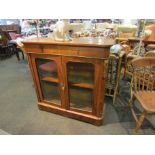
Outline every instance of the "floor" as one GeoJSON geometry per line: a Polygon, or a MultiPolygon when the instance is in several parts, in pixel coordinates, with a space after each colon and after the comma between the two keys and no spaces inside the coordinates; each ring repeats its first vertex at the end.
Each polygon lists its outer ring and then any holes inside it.
{"type": "MultiPolygon", "coordinates": [[[[72,135],[70,134],[79,135],[127,135],[134,134],[133,129],[135,125],[132,117],[130,113],[126,107],[129,96],[129,86],[127,82],[122,80],[121,83],[120,95],[118,96],[115,107],[114,105],[113,107],[111,98],[106,97],[105,101],[106,105],[104,123],[102,126],[98,127],[87,123],[64,117],[44,111],[40,111],[36,105],[37,101],[32,79],[28,65],[26,60],[22,60],[18,62],[16,57],[14,56],[8,59],[0,61],[0,134],[27,135],[44,135],[48,134],[55,135],[72,135]]],[[[155,131],[151,124],[147,121],[145,121],[143,127],[139,130],[138,134],[146,135],[155,134],[155,131]]]]}

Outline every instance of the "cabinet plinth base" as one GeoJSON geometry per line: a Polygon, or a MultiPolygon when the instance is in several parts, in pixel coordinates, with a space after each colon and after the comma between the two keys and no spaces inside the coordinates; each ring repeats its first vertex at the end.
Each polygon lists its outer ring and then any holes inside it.
{"type": "Polygon", "coordinates": [[[93,124],[97,126],[101,126],[103,122],[103,118],[102,117],[98,117],[91,115],[77,112],[69,110],[63,109],[59,107],[53,106],[42,102],[38,102],[38,106],[40,110],[42,110],[50,112],[61,115],[67,117],[75,119],[89,123],[93,124]]]}

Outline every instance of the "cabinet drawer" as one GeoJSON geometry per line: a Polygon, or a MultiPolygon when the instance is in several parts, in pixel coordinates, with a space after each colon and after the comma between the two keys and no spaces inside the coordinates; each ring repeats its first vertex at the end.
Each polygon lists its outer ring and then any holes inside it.
{"type": "Polygon", "coordinates": [[[76,56],[78,52],[78,47],[74,46],[59,46],[59,51],[61,55],[74,56],[76,56]]]}
{"type": "Polygon", "coordinates": [[[38,45],[29,45],[28,47],[26,46],[24,47],[26,51],[26,53],[42,53],[43,52],[42,48],[43,50],[42,46],[38,45]]]}
{"type": "Polygon", "coordinates": [[[101,58],[107,58],[109,56],[109,52],[108,49],[98,48],[94,48],[90,47],[92,48],[86,47],[82,47],[84,48],[79,48],[78,54],[79,56],[90,57],[103,59],[101,58]]]}
{"type": "Polygon", "coordinates": [[[43,47],[43,53],[45,53],[50,54],[48,53],[53,54],[59,54],[59,51],[57,46],[53,45],[47,45],[43,47]]]}
{"type": "Polygon", "coordinates": [[[51,54],[66,55],[72,55],[70,56],[74,55],[73,56],[77,55],[77,48],[70,47],[64,46],[49,45],[47,45],[43,47],[43,53],[51,54]]]}
{"type": "Polygon", "coordinates": [[[66,56],[77,56],[78,51],[74,50],[59,50],[60,54],[66,56]]]}

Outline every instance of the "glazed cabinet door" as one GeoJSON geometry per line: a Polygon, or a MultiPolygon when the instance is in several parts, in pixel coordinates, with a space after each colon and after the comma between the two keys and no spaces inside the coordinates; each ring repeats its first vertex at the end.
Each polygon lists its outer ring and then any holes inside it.
{"type": "Polygon", "coordinates": [[[37,90],[39,95],[40,101],[49,104],[61,107],[64,107],[63,100],[63,81],[61,67],[61,58],[60,56],[42,55],[36,54],[32,54],[31,56],[32,60],[33,72],[34,72],[35,82],[37,86],[37,90]]]}
{"type": "Polygon", "coordinates": [[[100,92],[102,91],[103,82],[102,78],[103,68],[101,63],[96,59],[89,59],[73,57],[63,57],[62,60],[64,69],[63,70],[66,78],[65,82],[66,88],[66,96],[68,97],[66,102],[67,108],[68,109],[75,111],[98,116],[101,116],[101,113],[103,105],[103,96],[100,92]],[[98,94],[95,93],[99,92],[98,93],[98,94]]]}

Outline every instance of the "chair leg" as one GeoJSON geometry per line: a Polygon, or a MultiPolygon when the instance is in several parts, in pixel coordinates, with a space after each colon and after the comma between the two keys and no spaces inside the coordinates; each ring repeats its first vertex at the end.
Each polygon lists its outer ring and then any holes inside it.
{"type": "Polygon", "coordinates": [[[119,86],[118,81],[114,90],[113,101],[113,105],[114,105],[116,100],[116,96],[119,95],[119,86]]]}
{"type": "Polygon", "coordinates": [[[133,95],[129,101],[129,102],[128,106],[135,121],[138,122],[138,119],[135,112],[133,108],[134,101],[136,100],[135,96],[133,95]]]}
{"type": "Polygon", "coordinates": [[[24,60],[24,55],[23,51],[21,51],[23,60],[24,60]]]}
{"type": "Polygon", "coordinates": [[[124,68],[123,75],[123,79],[127,78],[126,77],[126,65],[124,68]]]}
{"type": "Polygon", "coordinates": [[[137,132],[141,126],[147,113],[145,110],[144,110],[141,115],[138,121],[137,122],[135,130],[136,134],[137,132]]]}
{"type": "Polygon", "coordinates": [[[131,99],[129,101],[129,106],[131,109],[135,100],[136,99],[134,95],[132,95],[131,99]]]}
{"type": "Polygon", "coordinates": [[[115,104],[116,96],[115,94],[113,97],[113,106],[115,104]]]}
{"type": "Polygon", "coordinates": [[[123,75],[123,79],[127,78],[126,77],[127,64],[127,57],[125,55],[124,62],[124,69],[123,73],[124,71],[123,75]]]}
{"type": "Polygon", "coordinates": [[[113,101],[113,105],[114,105],[116,100],[116,96],[118,92],[117,93],[117,89],[118,88],[114,89],[113,101]]]}
{"type": "Polygon", "coordinates": [[[19,53],[18,49],[16,49],[16,53],[15,53],[17,57],[18,61],[20,61],[19,53]]]}

